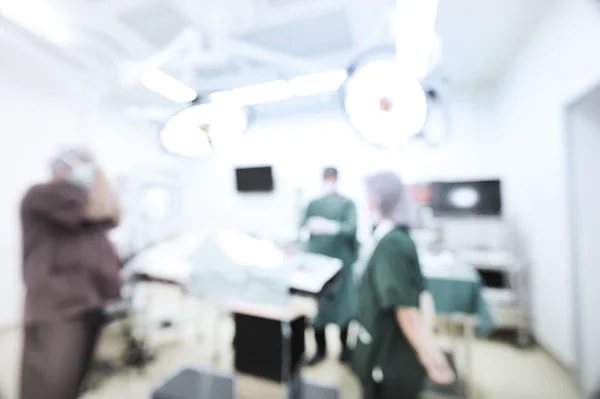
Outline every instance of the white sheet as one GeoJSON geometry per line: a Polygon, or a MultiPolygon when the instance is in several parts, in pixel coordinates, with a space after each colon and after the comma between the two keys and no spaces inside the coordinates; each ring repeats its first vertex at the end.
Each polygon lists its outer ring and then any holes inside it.
{"type": "Polygon", "coordinates": [[[187,281],[192,270],[192,265],[188,260],[191,255],[195,252],[205,239],[206,234],[190,234],[181,236],[144,251],[132,259],[125,267],[123,271],[123,276],[125,280],[129,279],[136,274],[146,274],[155,278],[173,281],[184,285],[187,281]]]}
{"type": "MultiPolygon", "coordinates": [[[[194,271],[194,267],[198,267],[202,259],[193,260],[209,234],[189,234],[174,239],[142,252],[127,264],[123,271],[124,278],[128,279],[137,274],[145,274],[155,278],[172,281],[187,286],[194,271]]],[[[315,254],[302,253],[286,256],[272,245],[261,240],[257,245],[261,253],[267,253],[267,266],[264,270],[260,264],[255,272],[259,274],[277,274],[288,281],[283,284],[296,290],[313,294],[317,294],[321,292],[325,284],[333,278],[342,267],[342,263],[337,259],[315,254]],[[276,273],[278,267],[286,269],[286,273],[276,273]],[[279,266],[275,267],[275,260],[279,260],[279,266]]],[[[243,251],[234,251],[231,260],[238,260],[240,254],[246,251],[250,241],[244,240],[243,251]]],[[[216,234],[219,242],[232,237],[231,232],[224,234],[216,234]]],[[[228,240],[229,244],[223,246],[226,251],[231,251],[230,244],[239,241],[236,236],[236,240],[228,240]]],[[[211,263],[211,255],[207,253],[206,263],[211,263]]],[[[247,266],[248,261],[245,259],[239,264],[247,266]]],[[[255,253],[253,258],[257,258],[255,253]]]]}
{"type": "Polygon", "coordinates": [[[326,283],[336,276],[342,267],[342,262],[338,259],[328,257],[320,255],[307,253],[299,253],[288,257],[289,266],[295,269],[290,276],[289,284],[291,288],[299,291],[316,295],[322,291],[326,283]]]}
{"type": "Polygon", "coordinates": [[[419,257],[422,270],[424,277],[472,281],[477,278],[477,273],[474,267],[457,259],[457,258],[451,251],[444,251],[439,254],[434,254],[427,252],[423,252],[419,253],[419,257]]]}

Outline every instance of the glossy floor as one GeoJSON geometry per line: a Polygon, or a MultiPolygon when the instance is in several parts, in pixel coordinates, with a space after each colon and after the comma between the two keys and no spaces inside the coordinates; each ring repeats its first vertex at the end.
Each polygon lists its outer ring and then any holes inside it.
{"type": "MultiPolygon", "coordinates": [[[[518,350],[505,343],[490,341],[477,341],[474,346],[473,355],[474,378],[476,397],[485,399],[577,399],[572,383],[563,369],[559,366],[540,349],[518,350]]],[[[176,339],[169,342],[172,337],[164,337],[158,358],[144,374],[133,371],[120,374],[107,380],[97,389],[87,395],[85,399],[112,399],[118,397],[133,399],[149,398],[149,393],[158,382],[178,369],[187,365],[207,365],[211,356],[210,348],[213,342],[217,342],[221,355],[215,366],[222,370],[230,370],[231,358],[231,339],[232,325],[230,321],[221,325],[217,341],[208,332],[214,328],[206,328],[201,339],[176,339]]],[[[334,328],[327,332],[331,342],[337,345],[331,345],[329,359],[318,367],[304,370],[305,377],[319,382],[340,386],[343,399],[359,399],[360,390],[347,368],[337,363],[336,356],[339,346],[336,341],[337,333],[334,328]]],[[[0,333],[0,390],[6,398],[15,398],[15,388],[17,376],[20,341],[18,330],[0,333]]],[[[282,397],[282,391],[278,385],[247,377],[239,377],[240,397],[246,399],[260,399],[282,397]]],[[[309,351],[313,349],[313,341],[309,334],[308,339],[309,351]]],[[[211,326],[210,318],[204,318],[205,326],[211,326]]]]}

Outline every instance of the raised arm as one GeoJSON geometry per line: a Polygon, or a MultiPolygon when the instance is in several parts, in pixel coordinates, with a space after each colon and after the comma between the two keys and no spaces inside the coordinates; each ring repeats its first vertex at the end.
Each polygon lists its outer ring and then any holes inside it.
{"type": "Polygon", "coordinates": [[[109,222],[114,226],[118,225],[120,220],[120,208],[116,197],[112,192],[110,185],[104,174],[100,171],[97,171],[93,185],[89,193],[89,200],[85,209],[85,219],[92,222],[109,222]]]}

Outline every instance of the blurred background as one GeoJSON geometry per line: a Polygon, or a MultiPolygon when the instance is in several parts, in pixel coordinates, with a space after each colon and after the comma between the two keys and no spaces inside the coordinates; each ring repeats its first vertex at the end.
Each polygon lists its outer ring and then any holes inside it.
{"type": "MultiPolygon", "coordinates": [[[[398,11],[403,1],[377,0],[1,0],[0,5],[0,129],[3,190],[0,200],[0,249],[3,255],[0,283],[0,393],[11,399],[18,374],[18,344],[23,302],[18,205],[27,187],[46,178],[47,160],[64,146],[83,145],[92,150],[118,191],[124,211],[123,225],[113,234],[121,252],[131,254],[184,233],[233,228],[280,243],[294,242],[305,204],[319,193],[323,167],[334,166],[339,170],[340,192],[357,202],[359,241],[367,240],[372,229],[362,183],[366,175],[381,168],[396,170],[414,189],[418,203],[433,209],[444,238],[444,246],[476,270],[497,329],[518,332],[476,339],[472,353],[474,397],[510,399],[588,397],[600,379],[600,299],[596,291],[600,255],[596,227],[600,221],[598,172],[600,168],[600,4],[593,0],[430,0],[409,18],[398,11]],[[416,65],[420,91],[413,97],[401,97],[398,78],[386,65],[410,65],[416,65]],[[267,187],[243,187],[239,171],[267,166],[267,187]],[[468,191],[453,200],[454,188],[468,191]]],[[[152,363],[146,376],[115,373],[90,393],[91,397],[149,397],[149,389],[180,366],[208,362],[206,335],[192,350],[172,336],[171,348],[152,363]]],[[[350,372],[331,362],[307,375],[340,388],[344,399],[356,397],[350,372]]],[[[274,397],[252,382],[240,386],[244,397],[274,397]]],[[[171,318],[164,300],[157,319],[171,318]]]]}

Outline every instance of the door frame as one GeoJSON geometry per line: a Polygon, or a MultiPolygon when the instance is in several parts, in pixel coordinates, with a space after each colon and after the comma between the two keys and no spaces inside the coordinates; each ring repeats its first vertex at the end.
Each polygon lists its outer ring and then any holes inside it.
{"type": "Polygon", "coordinates": [[[580,95],[574,100],[567,104],[565,111],[565,135],[564,139],[566,151],[565,153],[567,186],[567,218],[569,238],[569,255],[571,267],[573,315],[572,320],[574,327],[573,342],[575,353],[575,364],[572,369],[572,374],[578,390],[582,395],[584,391],[582,371],[584,356],[584,349],[580,339],[582,332],[582,302],[579,293],[581,275],[579,266],[580,260],[576,248],[579,241],[576,218],[576,199],[575,192],[576,186],[575,172],[573,164],[575,157],[575,150],[572,138],[575,131],[573,120],[578,107],[584,104],[591,96],[600,91],[600,81],[591,88],[580,95]]]}

